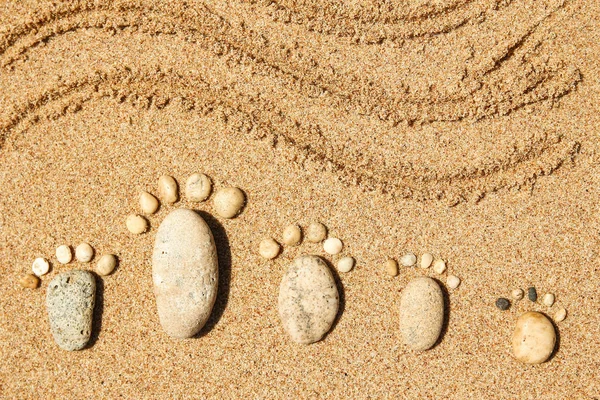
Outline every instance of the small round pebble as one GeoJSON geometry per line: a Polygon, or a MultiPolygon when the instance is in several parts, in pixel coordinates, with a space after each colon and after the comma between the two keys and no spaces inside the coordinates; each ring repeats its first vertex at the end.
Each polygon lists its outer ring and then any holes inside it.
{"type": "Polygon", "coordinates": [[[511,295],[514,300],[518,301],[524,298],[524,292],[521,288],[517,289],[512,290],[511,295]]]}
{"type": "Polygon", "coordinates": [[[72,252],[70,246],[66,245],[62,245],[57,248],[55,253],[56,255],[57,260],[62,264],[67,264],[72,261],[72,252]]]}
{"type": "Polygon", "coordinates": [[[398,268],[398,264],[396,260],[390,259],[388,259],[385,264],[385,270],[387,274],[393,277],[397,276],[399,272],[398,268]]]}
{"type": "Polygon", "coordinates": [[[405,267],[411,267],[415,265],[417,260],[416,256],[414,254],[410,253],[408,253],[400,258],[400,264],[401,264],[405,267]]]}
{"type": "Polygon", "coordinates": [[[447,278],[447,284],[451,289],[455,289],[459,286],[461,282],[459,278],[453,275],[449,275],[447,278]]]}
{"type": "Polygon", "coordinates": [[[159,206],[159,202],[157,198],[153,195],[148,192],[144,191],[141,192],[139,202],[141,211],[145,214],[154,214],[158,210],[159,206]]]}
{"type": "Polygon", "coordinates": [[[495,304],[497,308],[503,311],[508,310],[510,306],[510,302],[508,299],[504,298],[498,298],[495,304]]]}
{"type": "Polygon", "coordinates": [[[555,300],[555,295],[551,293],[548,293],[544,295],[542,301],[545,305],[550,307],[554,304],[555,300]]]}
{"type": "Polygon", "coordinates": [[[259,245],[259,253],[263,258],[268,259],[273,259],[278,256],[280,250],[280,246],[273,238],[268,238],[261,241],[259,245]]]}
{"type": "Polygon", "coordinates": [[[24,288],[33,289],[37,288],[39,286],[40,280],[38,277],[33,274],[25,274],[19,281],[20,285],[24,288]]]}
{"type": "Polygon", "coordinates": [[[48,273],[49,269],[49,264],[47,260],[43,258],[36,258],[33,263],[32,266],[32,270],[35,275],[39,277],[44,275],[48,273]]]}
{"type": "Polygon", "coordinates": [[[538,296],[535,287],[532,287],[528,288],[528,297],[530,301],[535,302],[537,301],[538,296]]]}
{"type": "Polygon", "coordinates": [[[433,264],[433,269],[437,274],[441,274],[445,272],[446,268],[446,264],[444,260],[438,259],[440,260],[436,260],[433,264]]]}
{"type": "Polygon", "coordinates": [[[284,229],[282,236],[282,242],[287,245],[294,246],[299,245],[302,239],[302,232],[300,227],[296,224],[292,224],[284,229]]]}
{"type": "Polygon", "coordinates": [[[245,195],[241,189],[235,187],[221,188],[216,192],[213,200],[213,204],[216,212],[219,216],[229,219],[233,218],[239,214],[244,206],[246,201],[245,195]]]}
{"type": "Polygon", "coordinates": [[[87,243],[80,243],[82,244],[78,245],[75,251],[75,255],[77,260],[85,263],[90,262],[93,257],[94,253],[94,251],[92,247],[87,243]]]}
{"type": "Polygon", "coordinates": [[[134,234],[140,234],[146,231],[148,227],[148,221],[143,217],[139,215],[133,214],[127,217],[126,222],[126,226],[129,231],[134,234]]]}
{"type": "Polygon", "coordinates": [[[335,255],[340,253],[341,252],[343,248],[343,244],[341,240],[337,238],[327,238],[323,243],[323,248],[325,252],[331,255],[335,255]]]}
{"type": "Polygon", "coordinates": [[[106,254],[101,257],[98,262],[96,266],[96,272],[102,276],[106,276],[112,273],[115,268],[117,264],[117,259],[115,255],[111,254],[106,254]]]}
{"type": "Polygon", "coordinates": [[[421,256],[421,262],[420,264],[421,268],[426,269],[430,267],[432,263],[433,259],[433,255],[429,253],[426,253],[421,256]]]}
{"type": "Polygon", "coordinates": [[[318,243],[324,241],[327,236],[327,228],[322,223],[316,222],[312,222],[308,227],[306,233],[306,238],[309,242],[318,243]]]}
{"type": "Polygon", "coordinates": [[[212,183],[210,179],[206,174],[196,173],[191,175],[186,182],[186,196],[190,201],[197,202],[201,202],[206,200],[209,196],[211,192],[212,188],[212,183]]]}
{"type": "Polygon", "coordinates": [[[565,308],[561,307],[556,311],[554,319],[557,322],[561,322],[565,319],[567,315],[567,311],[565,308]]]}
{"type": "Polygon", "coordinates": [[[158,187],[159,195],[164,202],[171,204],[176,203],[179,197],[178,192],[178,185],[175,179],[170,176],[164,175],[159,178],[158,187]]]}
{"type": "Polygon", "coordinates": [[[337,263],[337,267],[338,271],[345,273],[351,271],[353,268],[355,264],[355,259],[351,257],[342,257],[337,263]]]}

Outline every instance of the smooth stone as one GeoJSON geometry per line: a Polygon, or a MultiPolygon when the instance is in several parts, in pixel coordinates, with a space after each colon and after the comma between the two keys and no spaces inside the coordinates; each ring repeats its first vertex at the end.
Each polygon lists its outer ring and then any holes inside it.
{"type": "Polygon", "coordinates": [[[141,211],[145,214],[154,214],[158,210],[159,206],[159,202],[157,198],[153,195],[148,192],[144,191],[140,195],[139,203],[141,211]]]}
{"type": "Polygon", "coordinates": [[[40,279],[35,275],[33,274],[25,274],[24,276],[20,278],[19,283],[23,288],[34,289],[38,287],[40,283],[40,279]]]}
{"type": "Polygon", "coordinates": [[[33,263],[32,266],[32,271],[35,275],[39,277],[44,275],[48,273],[50,267],[49,263],[46,259],[42,258],[36,258],[33,263]]]}
{"type": "Polygon", "coordinates": [[[57,248],[55,254],[58,261],[62,264],[67,264],[72,261],[72,257],[73,257],[71,248],[67,245],[62,245],[58,247],[57,248]]]}
{"type": "Polygon", "coordinates": [[[340,253],[341,252],[343,248],[343,244],[341,240],[337,238],[327,238],[323,243],[323,248],[325,252],[331,255],[335,255],[340,253]]]}
{"type": "Polygon", "coordinates": [[[460,278],[457,277],[453,275],[449,275],[447,278],[447,285],[452,289],[456,289],[460,284],[461,283],[460,278]]]}
{"type": "Polygon", "coordinates": [[[394,277],[398,275],[399,271],[398,265],[397,261],[392,259],[388,259],[385,264],[385,270],[388,275],[394,277]]]}
{"type": "Polygon", "coordinates": [[[107,276],[113,272],[117,265],[117,257],[112,254],[106,254],[101,257],[98,262],[96,266],[96,271],[99,275],[103,276],[107,276]]]}
{"type": "Polygon", "coordinates": [[[515,289],[511,291],[511,296],[514,300],[518,301],[524,298],[524,291],[521,289],[515,289]]]}
{"type": "Polygon", "coordinates": [[[205,324],[209,317],[216,299],[218,287],[218,259],[216,247],[211,230],[202,217],[192,210],[182,208],[172,211],[159,226],[156,236],[152,261],[152,274],[157,307],[160,323],[167,334],[176,338],[188,338],[197,334],[205,324]]]}
{"type": "Polygon", "coordinates": [[[229,219],[236,217],[242,210],[246,202],[245,194],[241,189],[234,187],[220,189],[216,192],[213,201],[215,212],[221,217],[229,219]]]}
{"type": "Polygon", "coordinates": [[[46,301],[49,320],[52,333],[55,341],[61,349],[70,351],[79,350],[85,347],[89,340],[92,330],[93,313],[95,301],[96,284],[94,276],[90,272],[79,270],[72,270],[57,275],[48,285],[46,301]]]}
{"type": "Polygon", "coordinates": [[[350,271],[354,268],[355,263],[355,259],[352,257],[342,257],[337,263],[337,270],[341,272],[346,273],[350,271]]]}
{"type": "Polygon", "coordinates": [[[508,299],[504,298],[498,298],[495,303],[496,307],[501,310],[504,311],[508,310],[510,307],[510,302],[508,299]]]}
{"type": "Polygon", "coordinates": [[[409,282],[402,294],[400,305],[400,330],[404,343],[414,350],[419,351],[423,351],[432,347],[437,341],[441,333],[444,321],[444,300],[442,290],[436,281],[427,277],[418,277],[409,282]]]}
{"type": "Polygon", "coordinates": [[[548,293],[544,295],[542,300],[543,304],[549,307],[550,307],[554,304],[555,300],[555,295],[551,293],[548,293]]]}
{"type": "Polygon", "coordinates": [[[287,245],[294,246],[299,245],[302,240],[302,231],[300,227],[296,224],[292,224],[284,229],[282,236],[282,242],[287,245]]]}
{"type": "Polygon", "coordinates": [[[535,287],[531,287],[529,288],[528,289],[528,297],[530,301],[535,302],[536,302],[538,297],[537,292],[535,287]]]}
{"type": "Polygon", "coordinates": [[[420,264],[421,268],[426,269],[430,267],[433,261],[433,255],[429,253],[426,253],[421,256],[421,262],[420,264]]]}
{"type": "Polygon", "coordinates": [[[145,218],[141,216],[136,214],[132,214],[127,217],[126,222],[126,226],[129,232],[133,234],[141,234],[145,232],[148,228],[148,222],[145,218]]]}
{"type": "Polygon", "coordinates": [[[178,201],[179,197],[178,192],[178,185],[175,179],[170,176],[164,175],[159,178],[158,189],[159,195],[162,200],[167,203],[172,204],[178,201]]]}
{"type": "Polygon", "coordinates": [[[322,223],[318,222],[313,222],[309,224],[306,233],[306,237],[307,241],[315,243],[319,243],[326,239],[327,235],[327,228],[322,223]]]}
{"type": "Polygon", "coordinates": [[[281,249],[280,245],[272,238],[268,238],[261,241],[259,245],[259,253],[263,258],[268,259],[272,259],[276,258],[279,254],[281,249]]]}
{"type": "Polygon", "coordinates": [[[512,339],[513,352],[516,359],[524,363],[531,364],[537,364],[542,363],[548,359],[554,350],[556,339],[556,333],[553,324],[547,317],[540,313],[531,311],[523,314],[518,318],[512,339]]]}
{"type": "Polygon", "coordinates": [[[561,322],[565,319],[567,315],[567,311],[566,309],[561,307],[557,310],[554,318],[556,322],[561,322]]]}
{"type": "Polygon", "coordinates": [[[410,253],[408,253],[400,258],[400,264],[401,264],[405,267],[411,267],[415,265],[417,260],[416,256],[414,254],[410,253]]]}
{"type": "Polygon", "coordinates": [[[338,313],[339,301],[339,295],[334,278],[328,266],[319,256],[305,255],[295,259],[283,277],[280,286],[278,302],[279,315],[285,330],[295,343],[308,344],[319,341],[330,329],[338,313]]]}
{"type": "Polygon", "coordinates": [[[199,173],[195,173],[189,177],[186,182],[186,186],[185,190],[187,199],[194,202],[201,202],[206,200],[209,196],[211,192],[212,188],[212,184],[211,180],[207,175],[199,173]]]}
{"type": "Polygon", "coordinates": [[[444,260],[438,259],[440,260],[436,260],[433,264],[433,269],[435,273],[439,274],[443,274],[446,270],[446,264],[444,260]]]}
{"type": "Polygon", "coordinates": [[[82,244],[78,245],[75,251],[75,255],[77,260],[85,263],[90,262],[94,255],[94,251],[92,247],[87,243],[80,243],[82,244]]]}

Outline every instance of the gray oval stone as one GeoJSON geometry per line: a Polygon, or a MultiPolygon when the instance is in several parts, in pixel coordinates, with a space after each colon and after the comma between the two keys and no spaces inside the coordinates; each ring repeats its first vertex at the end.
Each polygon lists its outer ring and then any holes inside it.
{"type": "Polygon", "coordinates": [[[215,302],[218,288],[218,257],[212,232],[202,217],[192,210],[186,209],[178,209],[171,212],[161,224],[156,235],[152,261],[152,273],[159,320],[166,333],[174,338],[189,338],[198,333],[208,320],[215,302]]]}
{"type": "Polygon", "coordinates": [[[438,339],[442,329],[444,320],[444,301],[442,292],[437,282],[430,278],[426,277],[418,277],[409,282],[402,294],[400,306],[400,330],[404,343],[414,350],[419,351],[427,350],[433,346],[438,339]]]}
{"type": "Polygon", "coordinates": [[[79,350],[85,347],[89,340],[92,329],[93,311],[95,303],[96,282],[94,277],[90,272],[79,270],[71,270],[58,275],[48,284],[46,302],[49,321],[54,340],[60,348],[70,351],[79,350]]]}
{"type": "Polygon", "coordinates": [[[325,262],[319,256],[305,255],[295,259],[285,274],[281,282],[278,303],[279,315],[285,330],[296,343],[309,344],[319,341],[330,329],[337,315],[339,303],[339,297],[337,287],[331,271],[325,262]]]}

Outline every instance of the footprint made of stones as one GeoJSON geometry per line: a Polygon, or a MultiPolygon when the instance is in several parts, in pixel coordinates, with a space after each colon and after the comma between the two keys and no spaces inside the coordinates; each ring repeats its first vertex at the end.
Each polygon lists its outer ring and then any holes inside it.
{"type": "MultiPolygon", "coordinates": [[[[556,350],[557,336],[555,325],[549,317],[542,312],[534,311],[527,311],[518,316],[511,340],[512,351],[515,359],[523,363],[530,364],[538,364],[546,362],[556,350]]],[[[541,304],[549,308],[555,304],[555,298],[554,294],[548,293],[543,296],[541,304]]],[[[496,307],[503,311],[508,310],[511,304],[507,298],[499,298],[496,302],[496,307]]],[[[527,292],[527,298],[533,305],[539,301],[535,287],[530,287],[527,292]]],[[[556,310],[554,319],[556,323],[560,322],[566,318],[566,310],[562,307],[556,307],[556,310]]],[[[521,289],[514,289],[511,294],[512,300],[518,302],[524,298],[524,291],[521,289]]]]}
{"type": "MultiPolygon", "coordinates": [[[[152,276],[159,320],[164,331],[171,337],[181,339],[192,337],[199,333],[209,319],[217,297],[219,276],[218,253],[212,231],[204,219],[196,211],[185,208],[175,208],[165,217],[157,230],[152,259],[152,276]]],[[[238,188],[222,188],[215,193],[213,203],[216,214],[224,218],[235,218],[245,206],[245,194],[238,188]]],[[[198,202],[207,200],[212,192],[212,182],[205,174],[194,174],[187,179],[185,193],[188,200],[198,202]]],[[[176,180],[169,176],[162,176],[158,183],[159,198],[166,204],[175,204],[179,199],[179,189],[176,180]]],[[[140,196],[140,207],[142,212],[149,215],[157,212],[160,206],[158,198],[145,190],[140,196]]],[[[143,216],[133,214],[126,219],[127,228],[131,233],[140,234],[149,230],[148,222],[143,216]]]]}

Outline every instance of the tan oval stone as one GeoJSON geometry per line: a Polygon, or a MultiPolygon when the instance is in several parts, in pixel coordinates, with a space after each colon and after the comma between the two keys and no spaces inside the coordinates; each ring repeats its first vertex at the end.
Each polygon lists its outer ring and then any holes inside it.
{"type": "Polygon", "coordinates": [[[159,178],[158,184],[158,188],[160,199],[167,203],[170,204],[177,202],[179,198],[178,191],[178,185],[175,179],[170,176],[164,175],[159,178]]]}
{"type": "Polygon", "coordinates": [[[200,215],[190,209],[178,209],[171,212],[164,220],[157,231],[152,261],[152,273],[159,320],[166,333],[174,338],[185,338],[192,337],[200,331],[210,316],[216,298],[218,287],[218,257],[212,232],[200,215]]]}
{"type": "Polygon", "coordinates": [[[537,364],[545,362],[550,356],[554,350],[556,339],[556,333],[552,322],[544,315],[538,312],[534,312],[530,311],[523,314],[518,318],[512,338],[512,342],[513,352],[516,359],[524,363],[533,364],[537,364]]]}
{"type": "Polygon", "coordinates": [[[295,343],[308,344],[319,341],[330,329],[337,315],[339,303],[339,296],[336,284],[332,274],[328,266],[319,256],[305,255],[296,258],[285,274],[281,282],[279,293],[278,304],[279,315],[285,330],[295,343]]]}
{"type": "Polygon", "coordinates": [[[197,202],[201,202],[206,200],[209,196],[211,192],[212,188],[212,183],[210,179],[207,175],[199,173],[195,173],[190,176],[186,182],[186,196],[190,201],[197,202]]]}
{"type": "Polygon", "coordinates": [[[409,282],[403,291],[400,306],[400,330],[403,341],[407,345],[412,349],[418,351],[423,351],[430,348],[435,344],[439,337],[443,326],[444,318],[444,301],[442,292],[437,282],[430,278],[426,277],[418,277],[409,282]]]}
{"type": "Polygon", "coordinates": [[[159,206],[159,202],[157,198],[149,192],[144,191],[141,192],[139,201],[140,207],[143,213],[148,214],[154,214],[158,210],[159,206]]]}
{"type": "Polygon", "coordinates": [[[219,189],[215,194],[213,201],[215,212],[221,217],[229,219],[236,217],[241,212],[245,205],[246,199],[244,192],[240,189],[235,187],[229,187],[227,188],[219,189]]]}

